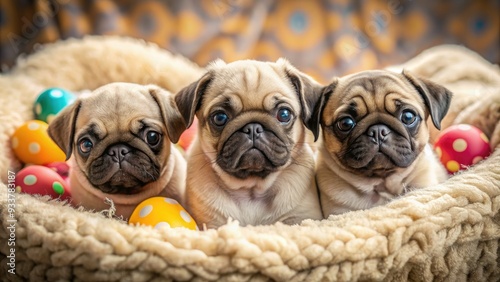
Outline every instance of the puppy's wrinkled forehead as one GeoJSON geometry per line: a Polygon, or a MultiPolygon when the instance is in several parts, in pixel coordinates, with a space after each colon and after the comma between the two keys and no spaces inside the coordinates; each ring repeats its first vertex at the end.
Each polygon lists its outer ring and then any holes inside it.
{"type": "Polygon", "coordinates": [[[416,91],[404,77],[400,74],[379,70],[365,71],[347,76],[341,79],[335,92],[337,97],[332,97],[338,101],[334,104],[341,105],[336,112],[350,112],[352,116],[360,115],[364,115],[370,112],[380,111],[387,112],[392,112],[396,111],[397,107],[405,103],[414,103],[415,99],[423,104],[423,100],[416,91]]]}
{"type": "MultiPolygon", "coordinates": [[[[156,124],[161,128],[161,115],[160,110],[149,93],[147,88],[139,85],[124,83],[112,83],[97,89],[91,93],[88,97],[83,98],[80,113],[77,120],[77,128],[81,128],[85,129],[91,126],[103,130],[117,132],[139,131],[139,129],[147,124],[156,124]]],[[[103,135],[108,132],[102,132],[103,135]]]]}
{"type": "Polygon", "coordinates": [[[207,90],[207,97],[206,101],[212,105],[219,103],[229,103],[238,110],[246,110],[268,108],[272,106],[273,100],[284,100],[290,103],[296,103],[297,99],[291,83],[287,77],[284,63],[279,62],[264,62],[248,60],[243,60],[227,64],[221,61],[214,62],[208,69],[214,71],[214,76],[207,90]]]}

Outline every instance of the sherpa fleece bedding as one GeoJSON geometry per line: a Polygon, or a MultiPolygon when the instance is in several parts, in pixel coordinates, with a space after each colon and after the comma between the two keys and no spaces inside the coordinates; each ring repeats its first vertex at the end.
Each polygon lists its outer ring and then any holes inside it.
{"type": "MultiPolygon", "coordinates": [[[[149,227],[131,226],[113,217],[112,209],[99,213],[75,209],[62,202],[15,193],[15,211],[10,214],[7,208],[9,194],[5,184],[0,184],[0,279],[10,281],[53,281],[57,280],[86,281],[214,280],[219,281],[273,280],[280,281],[372,281],[376,280],[397,281],[500,281],[500,150],[496,150],[488,159],[442,184],[411,192],[385,206],[330,217],[322,221],[305,220],[301,225],[289,226],[278,223],[269,226],[241,227],[235,221],[217,229],[202,231],[179,229],[155,230],[149,227]],[[15,219],[15,275],[7,273],[10,251],[7,241],[11,235],[8,228],[15,219]]],[[[91,89],[115,81],[127,81],[139,83],[154,83],[175,92],[201,75],[204,69],[145,42],[115,37],[87,37],[80,40],[70,40],[56,43],[33,55],[18,61],[16,68],[0,77],[0,171],[3,183],[7,182],[7,170],[17,171],[21,166],[11,153],[9,137],[17,126],[32,117],[31,108],[36,95],[46,87],[57,86],[76,91],[91,89]]],[[[476,78],[480,85],[499,90],[500,76],[499,70],[466,49],[450,46],[445,46],[430,50],[410,61],[406,67],[437,81],[446,82],[446,77],[457,78],[457,58],[468,61],[459,68],[474,71],[468,78],[476,78]],[[429,66],[420,63],[439,53],[429,66]]],[[[462,84],[456,91],[466,89],[462,84]]]]}

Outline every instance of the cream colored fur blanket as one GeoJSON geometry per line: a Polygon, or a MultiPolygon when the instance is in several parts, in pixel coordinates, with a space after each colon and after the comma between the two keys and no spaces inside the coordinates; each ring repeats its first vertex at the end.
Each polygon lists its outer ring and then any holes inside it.
{"type": "MultiPolygon", "coordinates": [[[[31,280],[36,281],[142,281],[187,280],[244,281],[249,280],[306,281],[407,281],[498,281],[500,277],[500,149],[487,160],[439,185],[415,191],[382,207],[335,216],[323,221],[307,220],[300,225],[288,226],[278,223],[270,226],[240,227],[234,221],[216,230],[196,231],[181,229],[155,230],[149,227],[134,227],[109,217],[109,213],[95,213],[74,209],[60,202],[15,193],[15,210],[7,210],[9,195],[4,184],[0,184],[0,279],[11,281],[31,280]],[[15,275],[9,273],[10,249],[7,242],[11,235],[11,220],[15,220],[15,275]]],[[[13,71],[0,77],[0,171],[3,182],[7,182],[7,171],[21,168],[10,150],[9,137],[17,126],[31,118],[31,107],[36,95],[47,86],[59,86],[75,91],[90,89],[115,81],[157,84],[174,92],[197,78],[204,71],[190,62],[146,43],[129,39],[97,37],[88,37],[82,40],[71,40],[50,45],[46,49],[19,62],[13,71]]],[[[452,46],[433,48],[409,62],[404,66],[448,86],[457,93],[447,126],[461,120],[460,115],[474,105],[477,109],[464,118],[481,127],[493,141],[499,139],[498,122],[500,71],[466,49],[452,46]]]]}

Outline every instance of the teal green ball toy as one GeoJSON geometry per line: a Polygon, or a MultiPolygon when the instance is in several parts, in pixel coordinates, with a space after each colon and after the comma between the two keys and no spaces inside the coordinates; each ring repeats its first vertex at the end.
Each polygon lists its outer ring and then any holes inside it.
{"type": "Polygon", "coordinates": [[[49,124],[52,120],[61,110],[75,101],[76,96],[70,92],[64,89],[60,88],[48,88],[39,95],[35,102],[34,109],[35,119],[43,121],[49,124]]]}

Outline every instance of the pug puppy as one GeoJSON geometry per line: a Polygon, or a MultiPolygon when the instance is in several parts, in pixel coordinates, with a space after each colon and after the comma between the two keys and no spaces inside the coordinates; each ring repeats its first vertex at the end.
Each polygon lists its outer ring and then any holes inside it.
{"type": "Polygon", "coordinates": [[[81,97],[56,116],[49,126],[48,133],[58,146],[65,152],[70,163],[70,184],[73,204],[98,211],[110,208],[105,202],[105,198],[112,199],[116,208],[116,215],[128,218],[137,204],[148,198],[155,196],[163,196],[172,198],[184,204],[186,161],[172,143],[177,142],[184,129],[184,123],[171,94],[153,85],[144,86],[128,83],[111,83],[97,89],[87,96],[81,97]]]}
{"type": "Polygon", "coordinates": [[[319,146],[316,174],[324,216],[356,210],[365,209],[384,204],[410,190],[436,184],[447,179],[447,173],[434,154],[429,144],[429,131],[425,120],[430,116],[435,127],[439,129],[441,121],[448,111],[452,95],[447,89],[426,79],[418,78],[407,72],[395,73],[389,71],[375,70],[361,72],[336,79],[326,87],[315,109],[314,116],[314,125],[322,128],[322,142],[319,146]]]}
{"type": "Polygon", "coordinates": [[[301,73],[285,60],[281,59],[276,62],[261,62],[249,60],[238,61],[227,64],[219,60],[210,65],[206,74],[198,80],[176,94],[175,100],[188,128],[196,115],[198,122],[198,133],[188,153],[187,160],[188,165],[186,195],[187,209],[201,227],[215,228],[227,223],[229,218],[236,220],[242,225],[252,225],[271,224],[279,221],[288,224],[298,223],[307,218],[318,219],[322,218],[314,176],[314,160],[312,150],[307,138],[312,132],[306,128],[311,122],[312,109],[321,92],[321,86],[311,78],[301,73]]]}

